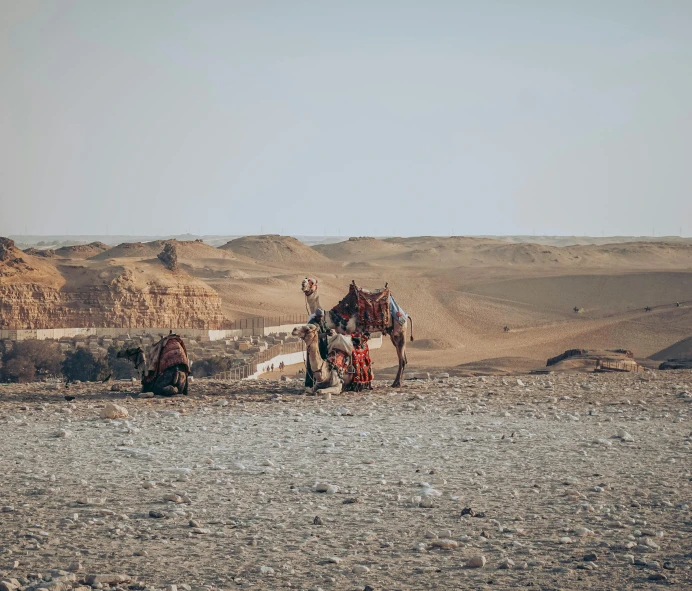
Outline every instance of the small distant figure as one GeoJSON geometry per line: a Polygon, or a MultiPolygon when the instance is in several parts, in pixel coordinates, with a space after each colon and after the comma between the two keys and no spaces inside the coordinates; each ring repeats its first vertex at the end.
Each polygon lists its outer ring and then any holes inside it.
{"type": "Polygon", "coordinates": [[[574,313],[578,313],[579,312],[579,308],[576,306],[575,305],[573,309],[574,313]]]}
{"type": "Polygon", "coordinates": [[[510,328],[508,326],[504,326],[503,330],[504,330],[505,334],[506,333],[510,332],[510,328]]]}
{"type": "Polygon", "coordinates": [[[645,312],[650,312],[652,308],[650,306],[646,306],[645,308],[645,312]]]}
{"type": "Polygon", "coordinates": [[[273,363],[271,366],[271,372],[274,372],[274,369],[275,367],[273,363]]]}
{"type": "Polygon", "coordinates": [[[680,307],[680,302],[676,302],[676,307],[680,307]]]}

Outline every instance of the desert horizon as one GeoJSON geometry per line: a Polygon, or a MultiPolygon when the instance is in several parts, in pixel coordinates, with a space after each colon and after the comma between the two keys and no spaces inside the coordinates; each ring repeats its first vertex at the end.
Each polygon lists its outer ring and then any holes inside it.
{"type": "MultiPolygon", "coordinates": [[[[54,328],[128,326],[182,328],[187,323],[221,329],[224,322],[253,317],[289,315],[305,312],[305,299],[299,287],[304,276],[319,279],[324,301],[332,307],[341,300],[353,279],[363,288],[375,289],[388,282],[399,304],[414,318],[416,338],[409,346],[409,368],[463,368],[467,364],[485,362],[486,371],[523,371],[569,349],[628,349],[642,361],[690,336],[692,332],[692,241],[659,239],[556,246],[498,238],[463,237],[351,238],[308,245],[292,237],[266,235],[237,237],[215,248],[200,239],[122,242],[113,246],[97,242],[36,250],[36,243],[10,256],[24,259],[22,263],[4,261],[16,302],[5,296],[0,312],[0,328],[54,328]],[[65,294],[72,319],[64,314],[36,316],[23,325],[16,311],[29,309],[40,284],[51,302],[56,294],[65,294]],[[133,324],[131,314],[157,285],[161,291],[155,313],[137,313],[133,324]],[[172,271],[157,256],[168,242],[174,245],[178,264],[172,271]],[[87,316],[79,309],[95,292],[104,297],[101,309],[91,309],[87,316]],[[117,290],[128,289],[131,311],[115,301],[108,290],[117,290]],[[23,284],[30,286],[26,302],[18,294],[23,284]]],[[[376,365],[387,373],[397,361],[392,348],[386,345],[374,353],[376,365]]]]}

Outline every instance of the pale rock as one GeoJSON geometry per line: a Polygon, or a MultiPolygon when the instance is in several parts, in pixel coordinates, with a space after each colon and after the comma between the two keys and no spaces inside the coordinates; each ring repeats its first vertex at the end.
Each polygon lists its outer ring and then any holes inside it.
{"type": "Polygon", "coordinates": [[[481,555],[477,555],[469,558],[466,562],[464,566],[467,568],[481,568],[485,566],[486,560],[485,556],[481,555]]]}
{"type": "Polygon", "coordinates": [[[448,550],[456,548],[459,546],[458,542],[454,540],[448,539],[435,539],[431,544],[432,547],[437,548],[448,550]]]}
{"type": "Polygon", "coordinates": [[[100,417],[104,419],[112,419],[127,418],[129,414],[126,408],[122,406],[109,402],[108,402],[105,407],[100,413],[100,417]]]}

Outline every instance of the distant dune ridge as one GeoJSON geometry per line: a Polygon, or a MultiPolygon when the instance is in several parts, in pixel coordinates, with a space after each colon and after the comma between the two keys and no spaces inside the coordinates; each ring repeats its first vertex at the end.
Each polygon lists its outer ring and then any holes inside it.
{"type": "MultiPolygon", "coordinates": [[[[272,316],[305,312],[305,301],[299,284],[306,275],[319,279],[322,306],[333,307],[347,292],[351,280],[366,288],[382,287],[387,281],[396,299],[414,319],[416,341],[408,346],[411,368],[467,366],[458,371],[479,371],[494,364],[505,369],[516,359],[516,369],[544,366],[545,360],[573,347],[593,350],[630,349],[638,359],[654,356],[674,357],[687,352],[683,345],[692,333],[692,241],[671,239],[561,246],[503,239],[463,237],[353,238],[336,242],[328,238],[312,247],[288,236],[263,235],[235,238],[216,248],[199,240],[158,240],[109,246],[98,242],[55,249],[52,257],[37,249],[23,252],[5,238],[0,241],[0,327],[48,327],[84,325],[93,326],[174,326],[176,322],[213,329],[229,321],[250,316],[272,316]],[[158,257],[168,244],[177,264],[167,266],[158,257]]],[[[394,348],[386,345],[375,353],[376,369],[382,373],[395,364],[394,348]]]]}
{"type": "Polygon", "coordinates": [[[316,250],[289,236],[271,235],[260,235],[243,237],[232,240],[219,248],[223,250],[260,261],[278,263],[298,263],[323,261],[324,257],[316,250]]]}

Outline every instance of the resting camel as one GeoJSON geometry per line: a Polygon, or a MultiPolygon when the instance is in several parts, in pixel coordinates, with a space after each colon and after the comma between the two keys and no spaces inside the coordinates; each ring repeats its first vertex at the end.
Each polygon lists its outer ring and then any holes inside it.
{"type": "Polygon", "coordinates": [[[153,345],[147,355],[141,347],[128,348],[118,352],[117,357],[124,358],[133,363],[135,368],[141,373],[142,392],[151,392],[156,395],[171,396],[179,393],[188,394],[188,388],[189,362],[183,341],[176,335],[170,334],[153,345]]]}
{"type": "Polygon", "coordinates": [[[334,388],[335,392],[340,392],[351,384],[353,376],[346,373],[341,377],[336,368],[332,367],[327,360],[323,359],[320,353],[319,346],[319,329],[318,325],[308,324],[306,325],[297,327],[292,331],[292,335],[301,338],[305,343],[310,366],[313,373],[313,392],[319,389],[330,388],[334,388]]]}
{"type": "MultiPolygon", "coordinates": [[[[412,324],[410,315],[403,324],[392,313],[389,325],[385,329],[396,349],[398,358],[398,370],[392,387],[401,387],[401,380],[407,363],[406,346],[406,334],[410,319],[412,324]]],[[[327,327],[341,334],[352,334],[356,332],[373,332],[380,331],[379,327],[365,326],[358,324],[358,314],[353,314],[344,322],[335,323],[330,312],[326,312],[325,317],[327,327]]],[[[319,308],[325,310],[320,303],[317,279],[306,277],[302,282],[302,290],[305,296],[307,305],[311,315],[319,308]]],[[[413,341],[413,335],[411,331],[411,341],[413,341]]]]}

